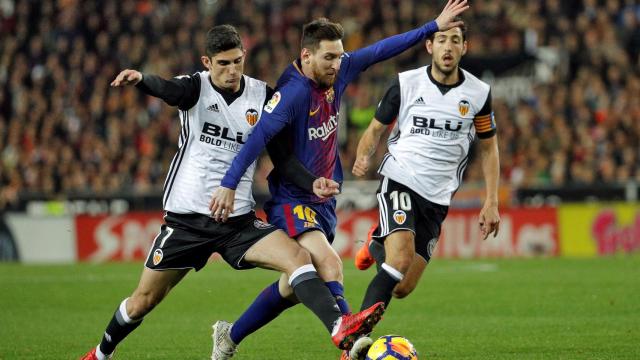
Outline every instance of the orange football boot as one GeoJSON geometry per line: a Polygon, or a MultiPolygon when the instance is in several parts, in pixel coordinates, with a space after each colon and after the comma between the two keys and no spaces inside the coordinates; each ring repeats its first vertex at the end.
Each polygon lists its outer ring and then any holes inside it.
{"type": "Polygon", "coordinates": [[[356,267],[360,270],[365,270],[372,266],[375,262],[375,260],[371,254],[369,250],[369,246],[372,240],[373,231],[374,232],[378,225],[376,224],[370,229],[367,235],[367,239],[365,240],[364,244],[357,252],[354,261],[356,267]]]}

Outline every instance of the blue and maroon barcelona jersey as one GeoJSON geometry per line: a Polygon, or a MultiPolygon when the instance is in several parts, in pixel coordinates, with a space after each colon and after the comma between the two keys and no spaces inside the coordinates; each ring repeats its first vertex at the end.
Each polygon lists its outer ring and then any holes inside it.
{"type": "MultiPolygon", "coordinates": [[[[285,69],[278,81],[274,95],[264,108],[261,118],[247,141],[222,180],[221,185],[231,189],[235,189],[241,177],[249,166],[255,161],[268,142],[279,132],[283,131],[291,150],[305,167],[315,176],[330,178],[340,183],[344,180],[338,152],[337,134],[340,103],[341,97],[348,84],[371,65],[399,54],[437,31],[437,26],[434,20],[419,28],[384,39],[364,48],[343,55],[339,71],[332,88],[320,88],[310,79],[302,73],[299,60],[295,61],[285,69]]],[[[269,175],[269,184],[273,203],[297,202],[314,203],[326,201],[317,197],[312,193],[293,184],[280,176],[275,171],[269,175]]]]}
{"type": "MultiPolygon", "coordinates": [[[[298,59],[286,68],[276,87],[282,102],[287,98],[295,99],[296,109],[293,117],[294,121],[289,122],[282,128],[283,135],[279,139],[289,139],[286,143],[289,149],[306,168],[317,177],[329,178],[341,183],[343,178],[342,169],[338,153],[338,122],[341,96],[348,84],[344,79],[348,78],[343,71],[345,62],[343,57],[339,73],[333,86],[327,89],[318,87],[315,82],[305,76],[302,72],[298,59]]],[[[328,200],[318,198],[312,193],[295,185],[283,177],[278,172],[274,171],[268,177],[272,201],[279,203],[294,199],[308,203],[322,202],[328,200]]],[[[280,104],[270,102],[265,109],[274,106],[272,114],[277,111],[280,104]]]]}

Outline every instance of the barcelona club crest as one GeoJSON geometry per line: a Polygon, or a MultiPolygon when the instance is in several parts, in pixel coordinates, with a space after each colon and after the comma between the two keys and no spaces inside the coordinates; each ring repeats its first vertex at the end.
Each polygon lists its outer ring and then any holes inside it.
{"type": "Polygon", "coordinates": [[[460,112],[461,116],[465,116],[468,113],[470,105],[468,101],[466,100],[461,100],[459,103],[459,114],[460,112]]]}
{"type": "Polygon", "coordinates": [[[405,212],[401,210],[398,210],[394,212],[393,217],[394,221],[398,224],[401,225],[406,221],[407,217],[406,213],[405,212]]]}
{"type": "Polygon", "coordinates": [[[254,109],[250,109],[246,111],[245,115],[246,117],[246,121],[252,126],[256,124],[258,120],[258,114],[257,110],[254,109]]]}
{"type": "Polygon", "coordinates": [[[153,254],[153,264],[156,265],[157,265],[162,261],[163,257],[163,253],[161,249],[156,249],[153,254]]]}
{"type": "Polygon", "coordinates": [[[333,87],[332,87],[326,91],[325,94],[326,100],[328,103],[332,103],[334,101],[335,97],[335,95],[333,87]]]}

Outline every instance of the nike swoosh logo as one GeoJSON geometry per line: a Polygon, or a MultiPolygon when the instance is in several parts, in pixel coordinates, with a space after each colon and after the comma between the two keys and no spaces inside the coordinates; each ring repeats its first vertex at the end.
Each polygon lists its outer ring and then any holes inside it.
{"type": "Polygon", "coordinates": [[[312,111],[309,112],[309,116],[313,116],[320,110],[320,106],[318,106],[316,110],[312,111]]]}

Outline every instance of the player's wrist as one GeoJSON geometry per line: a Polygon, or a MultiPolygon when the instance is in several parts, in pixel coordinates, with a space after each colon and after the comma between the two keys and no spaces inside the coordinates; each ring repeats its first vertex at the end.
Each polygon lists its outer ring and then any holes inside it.
{"type": "Polygon", "coordinates": [[[427,36],[431,35],[431,34],[439,31],[440,27],[440,26],[437,21],[439,20],[437,18],[428,22],[423,25],[423,29],[426,31],[427,36]]]}
{"type": "Polygon", "coordinates": [[[234,184],[234,182],[226,176],[222,179],[220,186],[228,189],[231,190],[235,191],[237,187],[237,184],[234,184]]]}
{"type": "Polygon", "coordinates": [[[143,85],[144,75],[143,73],[138,71],[137,73],[140,74],[139,79],[132,85],[137,86],[143,85]]]}

